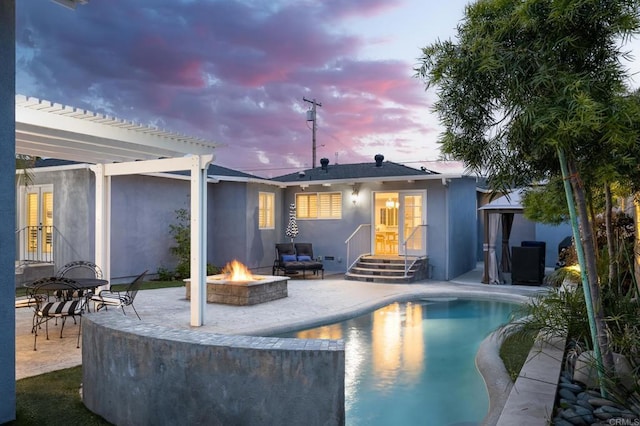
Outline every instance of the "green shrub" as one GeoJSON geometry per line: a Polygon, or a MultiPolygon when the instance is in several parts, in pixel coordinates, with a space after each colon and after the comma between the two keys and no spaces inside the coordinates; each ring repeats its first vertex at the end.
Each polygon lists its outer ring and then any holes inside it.
{"type": "Polygon", "coordinates": [[[160,267],[157,271],[158,279],[160,281],[171,281],[175,279],[175,273],[169,269],[164,267],[160,267]]]}
{"type": "MultiPolygon", "coordinates": [[[[176,215],[177,223],[170,225],[170,234],[173,238],[176,244],[170,249],[172,254],[178,258],[178,264],[173,272],[165,268],[161,268],[157,271],[160,275],[161,269],[166,275],[164,280],[169,281],[175,278],[179,280],[189,278],[191,274],[190,269],[190,232],[190,212],[186,209],[179,209],[175,211],[176,215]]],[[[206,264],[206,275],[212,275],[219,274],[222,269],[209,263],[206,264]]]]}
{"type": "Polygon", "coordinates": [[[175,241],[176,245],[170,248],[171,253],[177,257],[178,263],[175,269],[175,278],[180,279],[188,278],[190,275],[190,213],[188,210],[183,208],[175,211],[177,223],[169,225],[171,235],[175,241]]]}

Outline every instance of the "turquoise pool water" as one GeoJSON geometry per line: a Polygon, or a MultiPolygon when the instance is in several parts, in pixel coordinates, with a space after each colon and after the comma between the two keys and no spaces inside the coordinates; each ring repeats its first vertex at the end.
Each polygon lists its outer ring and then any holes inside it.
{"type": "Polygon", "coordinates": [[[507,321],[514,304],[502,302],[461,299],[424,299],[410,302],[393,303],[368,314],[334,324],[286,334],[279,337],[344,339],[346,356],[345,395],[346,423],[353,426],[394,425],[477,425],[482,421],[488,410],[488,396],[484,382],[475,365],[475,356],[481,342],[488,334],[507,321]]]}

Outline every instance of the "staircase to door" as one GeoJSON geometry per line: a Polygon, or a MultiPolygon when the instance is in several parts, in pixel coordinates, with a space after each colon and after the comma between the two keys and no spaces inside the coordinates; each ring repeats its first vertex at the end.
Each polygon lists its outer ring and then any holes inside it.
{"type": "Polygon", "coordinates": [[[359,258],[352,268],[345,275],[346,280],[351,280],[368,282],[391,283],[409,283],[424,280],[428,278],[428,258],[424,257],[407,256],[407,272],[405,276],[405,256],[391,256],[367,255],[359,258]]]}

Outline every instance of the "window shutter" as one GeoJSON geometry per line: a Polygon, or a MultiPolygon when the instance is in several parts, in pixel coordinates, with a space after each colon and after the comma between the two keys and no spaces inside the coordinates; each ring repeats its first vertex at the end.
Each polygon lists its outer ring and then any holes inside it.
{"type": "Polygon", "coordinates": [[[332,219],[337,219],[341,218],[342,212],[342,193],[321,193],[319,195],[320,199],[319,218],[332,219]]]}

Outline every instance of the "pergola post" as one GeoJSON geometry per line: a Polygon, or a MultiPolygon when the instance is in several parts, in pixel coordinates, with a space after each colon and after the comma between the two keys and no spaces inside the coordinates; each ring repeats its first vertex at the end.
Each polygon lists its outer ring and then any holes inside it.
{"type": "Polygon", "coordinates": [[[103,164],[98,164],[90,168],[95,173],[95,263],[100,267],[103,272],[103,277],[110,282],[111,276],[110,270],[111,226],[111,177],[105,175],[105,168],[103,164]]]}
{"type": "Polygon", "coordinates": [[[204,323],[204,309],[206,302],[206,295],[207,233],[207,209],[206,170],[208,165],[207,161],[199,156],[193,156],[191,167],[191,206],[190,225],[191,235],[191,249],[190,253],[191,259],[190,265],[191,285],[190,293],[191,305],[191,326],[202,326],[204,323]]]}
{"type": "Polygon", "coordinates": [[[190,304],[191,314],[190,325],[195,326],[202,326],[204,322],[204,309],[206,301],[206,279],[207,249],[206,243],[207,223],[207,169],[214,157],[211,153],[187,157],[117,163],[101,164],[90,166],[96,177],[96,217],[95,221],[96,229],[96,263],[106,272],[105,277],[110,280],[111,214],[111,176],[190,170],[191,176],[190,192],[191,206],[190,224],[191,230],[191,278],[191,300],[190,304]]]}

